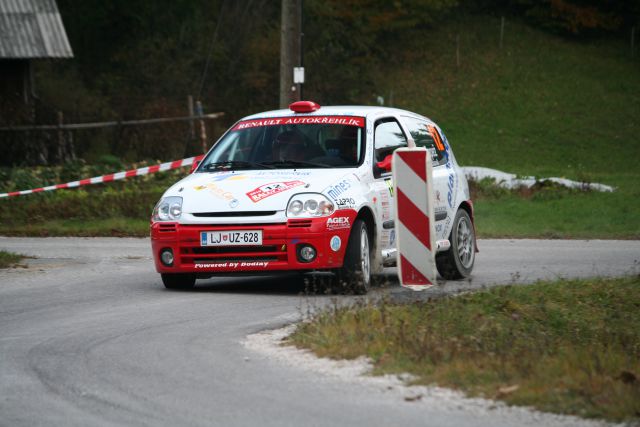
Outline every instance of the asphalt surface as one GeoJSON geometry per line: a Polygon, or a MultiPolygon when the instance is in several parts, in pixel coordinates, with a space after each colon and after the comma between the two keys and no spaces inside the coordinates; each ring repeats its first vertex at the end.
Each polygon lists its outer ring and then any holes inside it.
{"type": "MultiPolygon", "coordinates": [[[[194,292],[165,291],[151,261],[149,243],[146,239],[22,238],[0,238],[0,248],[37,257],[26,261],[28,267],[0,270],[0,426],[103,425],[151,426],[202,425],[292,426],[309,425],[390,426],[394,425],[483,426],[548,425],[548,418],[518,417],[498,411],[489,415],[466,410],[445,409],[389,397],[360,384],[336,381],[256,353],[242,344],[247,335],[299,320],[306,312],[331,303],[334,297],[304,294],[305,286],[295,279],[259,278],[210,279],[198,282],[194,292]]],[[[472,281],[448,282],[419,294],[400,288],[389,271],[390,286],[372,292],[373,298],[388,291],[395,299],[414,299],[494,285],[568,277],[611,276],[639,273],[640,241],[595,241],[482,240],[472,281]]]]}

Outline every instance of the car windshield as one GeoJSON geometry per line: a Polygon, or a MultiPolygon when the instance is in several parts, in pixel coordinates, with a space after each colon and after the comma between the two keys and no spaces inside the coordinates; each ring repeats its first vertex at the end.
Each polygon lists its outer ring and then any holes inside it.
{"type": "Polygon", "coordinates": [[[361,163],[364,157],[364,118],[347,116],[304,116],[239,121],[222,139],[217,142],[198,168],[198,172],[209,172],[223,170],[256,169],[342,168],[355,167],[361,163]]]}

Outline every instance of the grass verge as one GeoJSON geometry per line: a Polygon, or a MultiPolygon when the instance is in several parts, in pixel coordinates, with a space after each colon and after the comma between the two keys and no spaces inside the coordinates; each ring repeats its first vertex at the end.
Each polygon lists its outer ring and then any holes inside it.
{"type": "Polygon", "coordinates": [[[415,375],[415,384],[435,384],[462,390],[471,395],[503,400],[509,404],[531,406],[544,411],[617,421],[640,422],[640,276],[618,279],[575,280],[540,283],[530,286],[508,286],[477,293],[406,305],[378,304],[333,309],[319,314],[309,323],[302,324],[289,340],[297,346],[312,349],[318,356],[350,359],[365,355],[372,359],[377,374],[407,372],[415,375]]]}
{"type": "Polygon", "coordinates": [[[149,237],[149,219],[143,219],[119,217],[105,219],[60,219],[27,223],[0,224],[0,235],[13,236],[29,236],[42,237],[65,236],[94,237],[149,237]]]}
{"type": "Polygon", "coordinates": [[[480,238],[502,238],[506,237],[527,238],[598,239],[640,239],[640,223],[635,219],[640,217],[640,203],[629,203],[628,196],[619,192],[607,193],[566,188],[549,182],[536,184],[534,187],[509,190],[498,187],[492,180],[477,181],[470,181],[470,188],[475,207],[476,229],[480,238]]]}
{"type": "Polygon", "coordinates": [[[154,206],[164,191],[173,181],[164,176],[160,178],[169,182],[165,184],[158,184],[159,179],[155,177],[147,180],[132,179],[128,182],[118,182],[71,190],[63,190],[47,193],[42,193],[0,200],[0,234],[12,236],[65,236],[98,237],[117,236],[145,237],[149,235],[149,219],[154,206]]]}
{"type": "Polygon", "coordinates": [[[5,251],[0,250],[0,269],[4,269],[13,267],[20,263],[25,257],[23,255],[5,251]]]}
{"type": "MultiPolygon", "coordinates": [[[[14,236],[121,236],[143,237],[149,235],[149,219],[154,206],[165,190],[188,172],[184,169],[154,174],[106,184],[92,185],[76,189],[45,192],[24,196],[7,198],[0,200],[0,234],[14,236]]],[[[0,180],[3,176],[8,177],[8,190],[15,190],[41,186],[81,177],[85,177],[97,174],[101,170],[83,168],[66,170],[62,167],[39,167],[37,168],[17,168],[7,171],[0,170],[0,180]]],[[[128,165],[126,169],[134,168],[140,165],[128,165]]]]}

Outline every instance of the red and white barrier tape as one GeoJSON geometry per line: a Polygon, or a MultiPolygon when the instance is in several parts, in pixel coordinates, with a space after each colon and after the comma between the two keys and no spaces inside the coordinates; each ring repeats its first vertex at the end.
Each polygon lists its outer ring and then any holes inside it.
{"type": "Polygon", "coordinates": [[[71,182],[33,189],[6,193],[0,193],[0,198],[12,197],[53,190],[73,188],[88,185],[111,182],[113,181],[170,170],[192,165],[194,161],[198,161],[202,159],[204,155],[197,156],[151,166],[94,177],[71,182]]]}
{"type": "Polygon", "coordinates": [[[400,148],[393,152],[392,163],[392,169],[396,201],[395,208],[395,215],[396,241],[398,256],[398,274],[401,286],[415,290],[424,290],[436,284],[436,272],[435,257],[436,249],[434,226],[433,174],[431,160],[426,149],[422,148],[400,148]]]}

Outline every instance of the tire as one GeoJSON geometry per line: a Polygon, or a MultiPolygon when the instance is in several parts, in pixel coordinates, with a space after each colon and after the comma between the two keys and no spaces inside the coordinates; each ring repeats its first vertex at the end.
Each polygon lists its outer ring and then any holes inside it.
{"type": "Polygon", "coordinates": [[[357,219],[354,224],[349,237],[344,259],[343,267],[337,271],[336,280],[341,290],[346,293],[362,294],[366,294],[370,288],[371,284],[371,253],[369,243],[369,235],[367,226],[364,221],[357,219]]]}
{"type": "Polygon", "coordinates": [[[195,284],[196,278],[195,274],[183,273],[165,273],[161,275],[162,281],[164,285],[167,289],[178,290],[188,290],[193,288],[195,284]]]}
{"type": "Polygon", "coordinates": [[[443,278],[447,280],[454,280],[466,278],[470,276],[472,271],[475,259],[475,234],[472,222],[467,212],[463,209],[459,209],[457,212],[453,222],[453,226],[449,238],[451,245],[450,249],[446,252],[437,254],[436,259],[436,266],[438,271],[443,278]]]}

